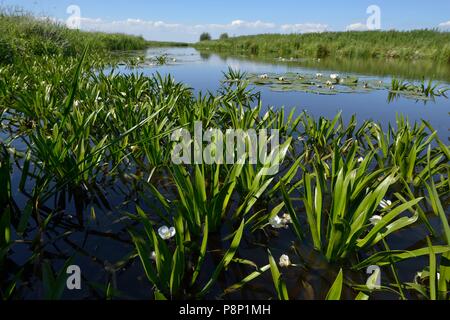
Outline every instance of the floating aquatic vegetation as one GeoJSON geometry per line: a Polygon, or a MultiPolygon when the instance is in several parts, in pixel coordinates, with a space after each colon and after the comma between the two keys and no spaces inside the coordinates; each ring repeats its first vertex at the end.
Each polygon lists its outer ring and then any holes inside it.
{"type": "Polygon", "coordinates": [[[133,53],[123,52],[115,54],[115,55],[119,61],[116,64],[119,66],[125,67],[132,70],[133,69],[160,66],[172,64],[175,64],[179,61],[175,58],[171,57],[166,53],[153,56],[149,57],[139,54],[133,53]]]}
{"type": "Polygon", "coordinates": [[[168,63],[169,61],[169,56],[166,54],[162,54],[164,55],[155,56],[157,57],[152,58],[152,62],[153,61],[158,65],[164,65],[168,63]]]}
{"type": "Polygon", "coordinates": [[[387,89],[386,85],[375,80],[368,80],[362,81],[358,78],[353,76],[343,76],[336,74],[327,75],[319,73],[314,75],[312,74],[287,73],[283,75],[272,74],[250,75],[246,78],[252,83],[259,86],[268,86],[272,91],[281,92],[295,91],[325,95],[333,95],[345,93],[366,93],[374,90],[387,89]]]}
{"type": "Polygon", "coordinates": [[[390,85],[380,80],[368,79],[361,79],[357,77],[349,75],[345,76],[337,74],[331,74],[327,75],[322,73],[312,74],[287,73],[283,75],[273,74],[249,75],[247,79],[252,83],[258,86],[268,86],[272,91],[279,92],[300,92],[324,95],[330,95],[358,93],[368,93],[377,90],[384,90],[389,91],[389,95],[388,99],[390,102],[400,96],[405,98],[426,101],[434,99],[434,97],[443,97],[448,98],[446,94],[450,89],[432,81],[425,82],[424,79],[420,85],[415,85],[404,80],[393,79],[390,85]]]}
{"type": "Polygon", "coordinates": [[[410,99],[413,99],[419,101],[426,101],[433,100],[437,97],[441,97],[448,98],[446,93],[450,91],[450,87],[443,86],[438,82],[431,80],[426,81],[424,78],[419,84],[393,78],[391,82],[388,99],[390,101],[392,101],[400,96],[410,99]]]}

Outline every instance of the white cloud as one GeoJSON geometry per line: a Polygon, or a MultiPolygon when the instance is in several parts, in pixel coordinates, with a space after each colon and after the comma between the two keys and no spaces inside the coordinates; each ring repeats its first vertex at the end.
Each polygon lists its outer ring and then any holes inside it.
{"type": "Polygon", "coordinates": [[[226,32],[233,36],[257,34],[262,33],[296,33],[319,32],[326,31],[328,27],[326,24],[314,23],[292,24],[278,25],[274,23],[258,20],[254,21],[236,20],[226,24],[199,24],[195,25],[176,23],[169,23],[162,21],[153,21],[138,19],[128,19],[124,20],[108,21],[98,18],[94,19],[92,18],[82,17],[80,20],[81,29],[90,31],[117,32],[132,34],[141,35],[148,39],[153,40],[181,41],[194,42],[198,40],[199,35],[203,32],[210,32],[215,39],[222,33],[226,32]]]}
{"type": "Polygon", "coordinates": [[[269,23],[260,21],[260,20],[253,22],[249,22],[242,20],[235,20],[231,22],[231,25],[225,25],[225,27],[229,27],[228,26],[240,28],[240,27],[251,28],[274,28],[277,26],[273,23],[269,23]]]}
{"type": "Polygon", "coordinates": [[[304,33],[319,32],[323,32],[327,30],[328,29],[328,25],[324,24],[314,23],[305,23],[303,24],[286,24],[281,26],[282,31],[288,33],[304,33]]]}
{"type": "Polygon", "coordinates": [[[234,32],[235,34],[252,33],[265,32],[273,30],[277,28],[276,24],[268,22],[264,22],[259,20],[251,22],[243,20],[235,20],[227,24],[202,24],[196,25],[192,27],[188,25],[184,26],[185,28],[190,29],[197,30],[198,32],[202,32],[206,31],[211,32],[234,32]]]}
{"type": "Polygon", "coordinates": [[[446,21],[448,22],[444,22],[439,24],[439,28],[446,30],[450,30],[450,21],[446,21]]]}
{"type": "Polygon", "coordinates": [[[351,24],[346,27],[346,31],[367,31],[368,29],[367,24],[359,23],[353,23],[355,24],[351,24]]]}
{"type": "Polygon", "coordinates": [[[93,25],[98,25],[103,23],[103,20],[99,18],[95,19],[89,18],[84,18],[82,17],[81,16],[80,21],[82,24],[93,25]]]}

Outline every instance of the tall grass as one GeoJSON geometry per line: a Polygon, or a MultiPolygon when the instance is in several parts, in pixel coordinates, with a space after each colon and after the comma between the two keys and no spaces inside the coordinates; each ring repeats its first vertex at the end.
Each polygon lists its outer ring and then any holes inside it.
{"type": "Polygon", "coordinates": [[[115,50],[134,50],[145,49],[148,45],[147,41],[141,37],[133,36],[122,34],[110,34],[72,30],[59,23],[54,22],[51,20],[39,19],[22,12],[6,12],[0,9],[0,30],[2,30],[0,37],[0,63],[10,63],[21,60],[28,56],[58,55],[59,54],[69,57],[80,55],[85,47],[89,45],[99,53],[115,50]]]}
{"type": "Polygon", "coordinates": [[[283,34],[269,34],[237,37],[212,41],[203,41],[196,44],[197,49],[253,55],[270,56],[288,58],[292,57],[297,58],[309,57],[314,58],[324,58],[329,57],[399,59],[410,60],[430,59],[450,64],[450,33],[433,30],[416,30],[403,32],[397,31],[340,32],[281,35],[283,34]]]}

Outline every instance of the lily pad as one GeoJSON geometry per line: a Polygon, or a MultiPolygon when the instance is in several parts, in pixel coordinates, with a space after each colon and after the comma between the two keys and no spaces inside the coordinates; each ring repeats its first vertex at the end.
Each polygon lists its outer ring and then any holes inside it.
{"type": "Polygon", "coordinates": [[[337,75],[325,75],[319,74],[315,75],[309,74],[302,74],[290,72],[282,75],[274,74],[269,74],[257,75],[253,74],[248,76],[247,80],[255,85],[264,86],[269,86],[272,91],[281,92],[291,92],[293,91],[325,95],[348,94],[353,93],[366,93],[371,91],[375,86],[378,90],[377,83],[370,84],[361,82],[359,78],[352,76],[340,77],[337,75]]]}
{"type": "Polygon", "coordinates": [[[279,92],[300,92],[324,95],[351,94],[358,94],[369,93],[376,90],[384,90],[389,91],[389,100],[393,100],[397,97],[402,97],[417,100],[427,101],[432,99],[416,90],[392,91],[390,85],[380,80],[359,78],[351,75],[344,76],[335,74],[302,74],[290,72],[283,74],[265,74],[261,75],[251,74],[246,79],[255,85],[262,86],[268,86],[272,91],[279,92]]]}

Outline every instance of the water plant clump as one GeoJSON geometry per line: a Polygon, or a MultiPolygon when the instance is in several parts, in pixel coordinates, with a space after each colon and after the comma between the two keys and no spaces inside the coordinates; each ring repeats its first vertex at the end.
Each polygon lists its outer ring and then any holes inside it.
{"type": "Polygon", "coordinates": [[[426,101],[439,97],[447,98],[446,92],[449,91],[449,88],[431,80],[428,81],[422,80],[421,84],[416,85],[406,81],[393,78],[390,85],[380,80],[375,80],[361,79],[355,76],[334,74],[321,74],[323,73],[310,74],[288,73],[283,75],[271,74],[250,75],[246,78],[249,82],[258,86],[268,86],[272,91],[281,92],[286,92],[293,91],[317,94],[321,95],[354,94],[368,93],[377,90],[384,90],[389,91],[389,100],[392,101],[394,97],[401,96],[407,98],[426,101]]]}
{"type": "Polygon", "coordinates": [[[335,95],[341,93],[361,93],[368,92],[375,90],[383,89],[385,85],[376,81],[360,81],[357,77],[351,76],[343,76],[336,74],[324,75],[319,73],[315,75],[313,74],[300,74],[288,73],[283,75],[266,74],[258,75],[249,75],[248,81],[256,85],[263,86],[267,86],[274,91],[295,91],[325,95],[335,95]]]}
{"type": "Polygon", "coordinates": [[[394,77],[391,81],[389,100],[391,100],[397,96],[401,95],[402,96],[418,100],[431,100],[437,97],[443,97],[447,98],[446,94],[450,89],[449,87],[440,84],[431,80],[426,81],[424,78],[419,84],[409,82],[404,80],[399,80],[394,77]]]}

